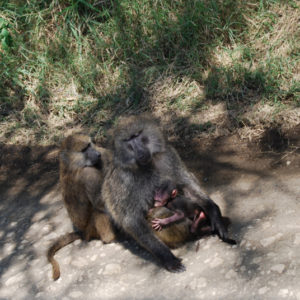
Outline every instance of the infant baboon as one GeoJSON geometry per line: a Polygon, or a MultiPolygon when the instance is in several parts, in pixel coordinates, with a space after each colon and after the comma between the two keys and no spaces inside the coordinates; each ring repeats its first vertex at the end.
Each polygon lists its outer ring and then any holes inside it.
{"type": "Polygon", "coordinates": [[[63,200],[69,216],[77,232],[70,233],[61,237],[49,248],[47,256],[49,261],[53,267],[53,280],[58,279],[60,275],[59,266],[53,257],[56,251],[75,240],[81,238],[88,241],[93,238],[100,238],[104,243],[108,243],[115,239],[115,232],[111,222],[110,218],[106,212],[101,197],[101,187],[107,168],[111,161],[111,153],[103,148],[97,147],[92,143],[90,137],[86,135],[77,133],[66,138],[62,143],[60,150],[60,181],[62,192],[63,200]]]}
{"type": "MultiPolygon", "coordinates": [[[[152,224],[152,228],[156,230],[158,237],[170,247],[174,248],[182,244],[183,242],[197,239],[205,235],[212,233],[209,222],[202,209],[199,205],[188,200],[185,196],[181,194],[180,188],[176,187],[172,181],[167,179],[163,181],[159,188],[156,191],[154,197],[154,208],[150,209],[149,214],[150,220],[152,224]],[[165,207],[169,209],[160,211],[158,208],[165,208],[165,207]],[[165,231],[161,231],[163,227],[165,231]]],[[[224,238],[223,241],[232,245],[237,244],[235,240],[228,238],[224,238]]],[[[223,222],[227,228],[230,223],[229,217],[222,217],[223,222]]]]}
{"type": "Polygon", "coordinates": [[[219,207],[202,191],[197,180],[193,174],[189,172],[174,148],[167,144],[158,126],[158,122],[151,117],[141,116],[130,116],[120,121],[114,132],[113,155],[113,160],[103,184],[102,195],[108,211],[114,220],[123,230],[129,234],[143,247],[153,254],[168,271],[179,272],[185,270],[181,260],[174,256],[168,247],[157,238],[154,232],[148,224],[146,217],[154,201],[154,194],[163,178],[172,178],[176,186],[181,186],[184,195],[191,203],[196,203],[202,208],[210,223],[211,229],[224,240],[228,238],[227,229],[224,225],[219,207]]]}
{"type": "Polygon", "coordinates": [[[182,195],[178,194],[178,189],[175,185],[171,180],[164,180],[161,185],[156,191],[154,197],[154,207],[161,207],[165,206],[174,212],[174,214],[168,217],[164,218],[156,218],[152,220],[152,227],[156,230],[161,231],[162,227],[175,222],[184,218],[192,218],[192,223],[190,229],[191,233],[195,233],[197,229],[200,222],[206,220],[205,214],[201,208],[197,203],[189,201],[187,198],[182,195]]]}

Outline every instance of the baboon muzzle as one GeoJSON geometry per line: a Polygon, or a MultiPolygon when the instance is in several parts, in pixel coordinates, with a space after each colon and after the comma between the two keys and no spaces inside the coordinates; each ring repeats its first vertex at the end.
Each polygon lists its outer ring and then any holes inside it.
{"type": "Polygon", "coordinates": [[[149,151],[148,150],[145,150],[141,151],[137,151],[137,160],[138,164],[139,164],[143,166],[147,165],[149,164],[151,160],[151,156],[149,151]]]}

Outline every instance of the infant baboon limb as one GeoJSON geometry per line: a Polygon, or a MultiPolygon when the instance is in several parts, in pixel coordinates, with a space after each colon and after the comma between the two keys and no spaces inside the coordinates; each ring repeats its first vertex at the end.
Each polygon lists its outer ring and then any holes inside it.
{"type": "MultiPolygon", "coordinates": [[[[92,143],[89,136],[82,134],[74,134],[66,138],[62,143],[60,151],[60,181],[64,204],[71,220],[78,233],[84,240],[88,241],[93,238],[99,238],[105,243],[109,243],[115,239],[115,230],[105,209],[101,196],[101,187],[107,168],[111,161],[111,155],[109,151],[103,148],[97,147],[92,143]]],[[[50,261],[54,268],[56,265],[52,263],[51,254],[53,258],[55,251],[50,251],[50,261]]],[[[60,242],[56,241],[52,247],[56,250],[55,244],[60,242]]],[[[75,238],[75,234],[70,236],[75,238]]]]}
{"type": "Polygon", "coordinates": [[[196,203],[202,208],[205,214],[209,219],[212,230],[218,234],[224,241],[228,236],[227,230],[223,223],[221,213],[219,208],[201,189],[195,177],[188,171],[175,150],[167,144],[158,126],[158,122],[151,117],[139,116],[141,117],[132,116],[122,120],[116,128],[114,133],[113,156],[113,162],[105,178],[102,190],[103,199],[109,212],[114,220],[123,230],[129,234],[143,247],[153,254],[161,263],[168,270],[172,272],[179,272],[184,270],[184,267],[179,259],[173,255],[169,248],[158,239],[156,237],[154,232],[147,223],[146,216],[153,205],[153,198],[155,191],[159,186],[161,178],[171,177],[176,186],[181,186],[185,196],[189,202],[196,203]]]}

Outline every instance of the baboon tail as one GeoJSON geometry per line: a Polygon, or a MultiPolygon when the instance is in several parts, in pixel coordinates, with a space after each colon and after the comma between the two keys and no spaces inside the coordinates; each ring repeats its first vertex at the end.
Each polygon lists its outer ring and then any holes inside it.
{"type": "Polygon", "coordinates": [[[51,263],[53,271],[53,279],[56,280],[60,277],[60,268],[58,263],[54,258],[55,253],[60,249],[71,243],[76,240],[81,238],[80,234],[76,232],[71,232],[59,237],[49,249],[47,253],[47,257],[49,262],[51,263]]]}

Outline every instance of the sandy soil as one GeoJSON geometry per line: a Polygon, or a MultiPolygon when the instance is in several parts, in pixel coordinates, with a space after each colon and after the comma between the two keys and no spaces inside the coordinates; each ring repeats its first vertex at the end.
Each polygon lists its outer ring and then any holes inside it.
{"type": "Polygon", "coordinates": [[[58,171],[57,151],[55,147],[28,147],[9,145],[0,145],[1,164],[0,175],[0,241],[0,299],[174,299],[300,299],[300,217],[300,162],[298,132],[294,132],[290,139],[281,141],[280,147],[274,147],[268,137],[261,144],[251,145],[241,141],[235,136],[214,140],[200,141],[195,139],[190,142],[182,141],[177,147],[181,155],[191,169],[196,173],[205,189],[221,207],[224,214],[232,219],[230,230],[232,235],[240,244],[233,246],[223,243],[216,236],[209,236],[196,242],[189,243],[173,252],[182,259],[187,269],[184,273],[176,274],[169,273],[158,266],[149,254],[145,252],[132,242],[126,242],[103,245],[101,241],[94,240],[88,243],[78,241],[59,251],[56,256],[61,268],[61,278],[54,283],[51,278],[51,269],[46,259],[45,252],[54,239],[72,228],[62,204],[58,181],[58,171]]]}

